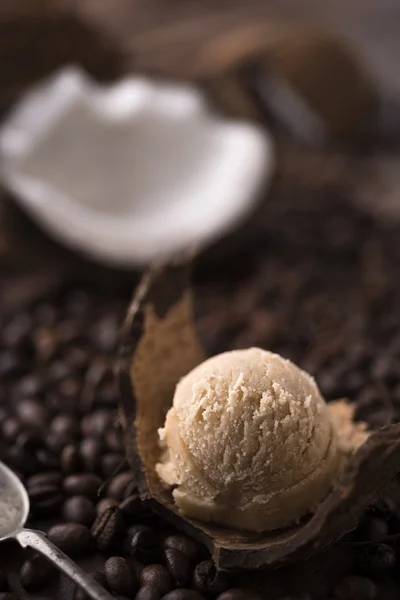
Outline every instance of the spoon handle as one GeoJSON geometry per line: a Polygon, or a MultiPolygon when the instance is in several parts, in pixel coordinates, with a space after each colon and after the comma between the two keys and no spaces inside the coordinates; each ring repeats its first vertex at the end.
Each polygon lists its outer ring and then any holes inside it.
{"type": "Polygon", "coordinates": [[[42,532],[26,529],[21,529],[14,536],[23,548],[28,547],[32,548],[43,555],[80,587],[86,592],[88,596],[94,600],[115,600],[107,591],[87,574],[65,554],[46,538],[42,532]]]}

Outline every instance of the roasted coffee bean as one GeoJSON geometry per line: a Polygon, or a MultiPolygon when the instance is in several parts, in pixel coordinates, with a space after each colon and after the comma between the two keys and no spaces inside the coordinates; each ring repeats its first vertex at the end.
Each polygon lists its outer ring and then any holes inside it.
{"type": "Polygon", "coordinates": [[[178,550],[174,549],[165,549],[165,560],[166,566],[179,587],[187,587],[191,581],[193,570],[188,557],[178,550]]]}
{"type": "Polygon", "coordinates": [[[71,444],[67,444],[63,449],[61,453],[60,461],[61,467],[64,473],[68,475],[75,473],[80,470],[81,462],[80,454],[77,446],[71,444]]]}
{"type": "Polygon", "coordinates": [[[97,503],[96,508],[96,512],[97,516],[98,516],[102,515],[105,511],[111,508],[115,508],[119,505],[118,501],[112,498],[103,498],[97,503]]]}
{"type": "Polygon", "coordinates": [[[18,314],[14,319],[9,322],[7,326],[3,329],[2,340],[5,345],[10,348],[19,348],[31,340],[32,321],[30,315],[26,314],[18,314]]]}
{"type": "Polygon", "coordinates": [[[34,454],[39,450],[44,448],[44,442],[37,431],[36,432],[30,431],[25,430],[19,434],[16,440],[15,445],[23,451],[30,455],[34,454]]]}
{"type": "Polygon", "coordinates": [[[48,538],[51,541],[69,556],[74,557],[82,556],[91,553],[94,548],[93,539],[90,530],[84,525],[76,523],[61,523],[63,524],[54,525],[48,532],[48,538]]]}
{"type": "Polygon", "coordinates": [[[32,488],[45,485],[51,485],[58,486],[59,490],[61,488],[62,478],[62,474],[58,471],[49,471],[42,473],[38,473],[29,477],[26,482],[26,486],[28,491],[32,488]]]}
{"type": "Polygon", "coordinates": [[[27,375],[19,381],[16,389],[18,396],[27,398],[31,398],[37,396],[42,393],[43,387],[43,381],[38,377],[34,375],[27,375]]]}
{"type": "Polygon", "coordinates": [[[86,472],[96,473],[101,470],[101,458],[103,446],[102,441],[95,438],[86,438],[81,442],[79,450],[82,462],[83,468],[86,472]]]}
{"type": "Polygon", "coordinates": [[[48,586],[52,578],[56,575],[57,571],[53,565],[43,557],[37,554],[35,554],[24,562],[20,571],[20,581],[23,587],[29,592],[36,592],[48,586]]]}
{"type": "Polygon", "coordinates": [[[52,384],[58,383],[68,378],[71,374],[71,368],[66,362],[62,361],[54,360],[48,367],[47,371],[47,375],[48,381],[52,384]]]}
{"type": "Polygon", "coordinates": [[[105,437],[105,441],[109,449],[114,452],[119,452],[123,451],[123,444],[121,432],[115,427],[110,427],[106,433],[105,437]]]}
{"type": "Polygon", "coordinates": [[[43,428],[46,424],[49,418],[49,412],[45,406],[38,401],[32,400],[22,400],[17,403],[16,410],[19,417],[23,424],[24,424],[28,427],[31,427],[36,429],[43,428]]]}
{"type": "Polygon", "coordinates": [[[257,591],[249,589],[241,588],[232,588],[227,590],[218,596],[216,600],[263,600],[261,595],[257,591]]]}
{"type": "Polygon", "coordinates": [[[0,593],[0,600],[19,600],[17,596],[10,592],[4,592],[0,593]]]}
{"type": "Polygon", "coordinates": [[[204,597],[197,592],[193,590],[189,589],[176,589],[163,596],[161,600],[204,600],[204,597]]]}
{"type": "Polygon", "coordinates": [[[14,443],[16,438],[21,432],[23,427],[21,421],[13,417],[7,417],[2,423],[2,435],[3,439],[7,442],[14,443]]]}
{"type": "Polygon", "coordinates": [[[389,534],[389,529],[387,523],[382,519],[375,517],[369,517],[363,521],[357,531],[358,535],[361,540],[372,541],[378,541],[389,534]]]}
{"type": "Polygon", "coordinates": [[[358,565],[365,573],[367,575],[377,576],[385,574],[391,570],[396,565],[396,555],[394,550],[389,546],[385,544],[372,544],[361,551],[358,558],[358,565]]]}
{"type": "Polygon", "coordinates": [[[65,436],[56,435],[51,432],[46,436],[45,441],[47,448],[58,456],[60,455],[64,447],[72,441],[65,436]]]}
{"type": "Polygon", "coordinates": [[[120,501],[123,499],[125,490],[126,490],[127,486],[131,484],[134,479],[132,473],[128,472],[124,472],[115,476],[109,483],[107,487],[107,495],[120,501]]]}
{"type": "Polygon", "coordinates": [[[58,388],[58,392],[61,396],[64,399],[65,403],[69,403],[70,407],[73,407],[76,400],[79,396],[80,388],[80,384],[75,378],[69,378],[59,383],[58,388]]]}
{"type": "Polygon", "coordinates": [[[133,597],[138,587],[137,577],[135,572],[128,560],[119,556],[115,556],[108,559],[105,564],[104,569],[106,579],[108,587],[115,593],[124,596],[133,597]]]}
{"type": "Polygon", "coordinates": [[[142,512],[142,503],[140,498],[137,494],[133,494],[122,501],[119,505],[119,507],[123,514],[129,517],[134,518],[139,516],[142,512]]]}
{"type": "Polygon", "coordinates": [[[129,528],[127,536],[129,541],[128,544],[130,554],[137,560],[146,564],[156,562],[161,558],[161,550],[159,537],[154,530],[147,526],[143,525],[136,525],[130,528],[129,528]]]}
{"type": "Polygon", "coordinates": [[[8,590],[8,583],[7,578],[3,571],[0,570],[0,593],[5,592],[8,590]]]}
{"type": "MultiPolygon", "coordinates": [[[[137,481],[134,477],[133,480],[127,486],[124,493],[124,499],[126,499],[129,497],[138,493],[138,483],[137,481]]],[[[145,510],[146,501],[142,501],[142,510],[145,510]]]]}
{"type": "Polygon", "coordinates": [[[140,574],[139,581],[141,587],[156,588],[160,595],[161,596],[165,595],[175,587],[174,581],[167,568],[160,564],[151,564],[145,567],[144,567],[140,574]]]}
{"type": "Polygon", "coordinates": [[[171,535],[166,537],[164,541],[164,548],[178,550],[192,561],[196,561],[205,554],[205,548],[187,536],[183,535],[171,535]]]}
{"type": "MultiPolygon", "coordinates": [[[[91,578],[95,580],[98,583],[105,588],[106,588],[106,580],[105,576],[102,572],[98,571],[89,574],[91,578]]],[[[73,600],[91,600],[91,598],[78,586],[76,586],[74,592],[73,596],[73,600]]]]}
{"type": "Polygon", "coordinates": [[[88,437],[92,437],[101,439],[104,438],[105,433],[111,423],[113,419],[115,414],[112,410],[103,409],[102,410],[98,410],[84,417],[81,424],[81,428],[83,436],[88,437]]]}
{"type": "Polygon", "coordinates": [[[109,507],[111,508],[105,510],[101,515],[97,516],[92,526],[91,531],[99,551],[104,552],[111,551],[123,537],[124,531],[126,526],[124,517],[121,511],[117,508],[109,507]]]}
{"type": "Polygon", "coordinates": [[[24,476],[28,476],[40,470],[41,465],[37,457],[37,449],[30,451],[30,449],[22,446],[18,440],[23,434],[21,434],[17,440],[16,444],[8,449],[7,454],[7,458],[13,468],[19,470],[24,476]]]}
{"type": "Polygon", "coordinates": [[[98,491],[102,483],[101,478],[93,474],[85,473],[80,473],[67,476],[63,484],[63,489],[66,494],[70,496],[77,495],[81,495],[85,496],[91,500],[96,501],[98,497],[98,491]]]}
{"type": "Polygon", "coordinates": [[[341,579],[334,590],[334,597],[340,600],[376,600],[378,597],[378,591],[376,585],[369,579],[365,577],[352,576],[341,579]]]}
{"type": "Polygon", "coordinates": [[[198,564],[195,568],[193,574],[193,587],[202,594],[206,596],[211,595],[216,595],[222,593],[228,587],[229,583],[228,577],[225,573],[217,571],[214,562],[211,560],[206,560],[198,564]]]}
{"type": "Polygon", "coordinates": [[[29,488],[29,495],[31,502],[32,511],[36,513],[44,513],[56,510],[60,507],[63,501],[64,497],[60,489],[59,485],[50,483],[48,484],[42,484],[29,488]]]}
{"type": "Polygon", "coordinates": [[[62,514],[65,520],[83,524],[89,527],[91,526],[95,518],[96,513],[94,504],[89,499],[84,496],[78,496],[72,496],[65,501],[62,510],[62,514]]]}
{"type": "Polygon", "coordinates": [[[102,457],[101,462],[102,467],[101,468],[103,477],[106,479],[110,477],[113,477],[115,473],[122,463],[124,459],[123,455],[119,453],[107,453],[102,457]]]}
{"type": "Polygon", "coordinates": [[[113,315],[107,315],[98,321],[92,332],[93,339],[95,344],[102,352],[110,353],[115,349],[119,327],[118,319],[113,315]]]}
{"type": "Polygon", "coordinates": [[[140,588],[135,597],[135,600],[161,600],[161,596],[160,592],[157,587],[153,586],[145,586],[140,588]]]}
{"type": "Polygon", "coordinates": [[[40,465],[43,469],[54,469],[59,467],[59,459],[54,453],[49,450],[45,449],[39,449],[37,452],[37,458],[40,465]]]}
{"type": "Polygon", "coordinates": [[[4,379],[10,379],[23,373],[26,372],[26,368],[24,365],[24,361],[18,353],[10,351],[0,352],[0,377],[4,379]]]}
{"type": "Polygon", "coordinates": [[[51,421],[50,425],[50,429],[53,434],[68,438],[75,438],[79,436],[80,430],[79,424],[76,418],[71,415],[58,415],[51,421]]]}

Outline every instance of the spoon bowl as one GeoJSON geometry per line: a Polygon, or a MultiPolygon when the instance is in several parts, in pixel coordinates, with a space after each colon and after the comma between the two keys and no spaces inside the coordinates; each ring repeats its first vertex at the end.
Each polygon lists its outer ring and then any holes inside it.
{"type": "Polygon", "coordinates": [[[44,533],[23,528],[29,513],[29,499],[25,488],[20,480],[10,469],[0,462],[0,542],[9,539],[15,539],[23,547],[29,547],[42,554],[86,592],[88,596],[94,600],[112,600],[112,596],[101,586],[72,561],[65,554],[46,538],[44,533]]]}
{"type": "Polygon", "coordinates": [[[14,533],[23,527],[27,519],[29,511],[29,500],[27,492],[19,479],[11,470],[2,463],[0,463],[0,542],[14,535],[14,533]]]}

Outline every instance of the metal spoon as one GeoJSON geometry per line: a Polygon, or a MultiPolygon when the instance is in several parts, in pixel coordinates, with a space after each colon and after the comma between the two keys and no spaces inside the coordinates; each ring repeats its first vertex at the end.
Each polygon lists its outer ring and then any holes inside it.
{"type": "Polygon", "coordinates": [[[22,547],[30,547],[43,555],[79,586],[94,600],[113,600],[112,596],[101,586],[82,570],[61,551],[45,537],[44,533],[24,528],[29,512],[29,500],[28,495],[22,483],[13,472],[0,462],[0,542],[9,539],[16,539],[22,547]]]}

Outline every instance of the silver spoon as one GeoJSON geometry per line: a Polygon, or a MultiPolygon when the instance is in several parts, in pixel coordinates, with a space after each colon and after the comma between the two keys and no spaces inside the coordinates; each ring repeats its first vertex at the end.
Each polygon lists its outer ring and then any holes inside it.
{"type": "Polygon", "coordinates": [[[23,548],[30,547],[43,555],[87,593],[94,600],[113,600],[112,596],[101,586],[82,570],[60,550],[46,538],[44,533],[34,530],[25,529],[24,527],[29,511],[29,500],[28,495],[22,483],[12,471],[0,462],[0,542],[9,539],[16,539],[23,548]]]}

